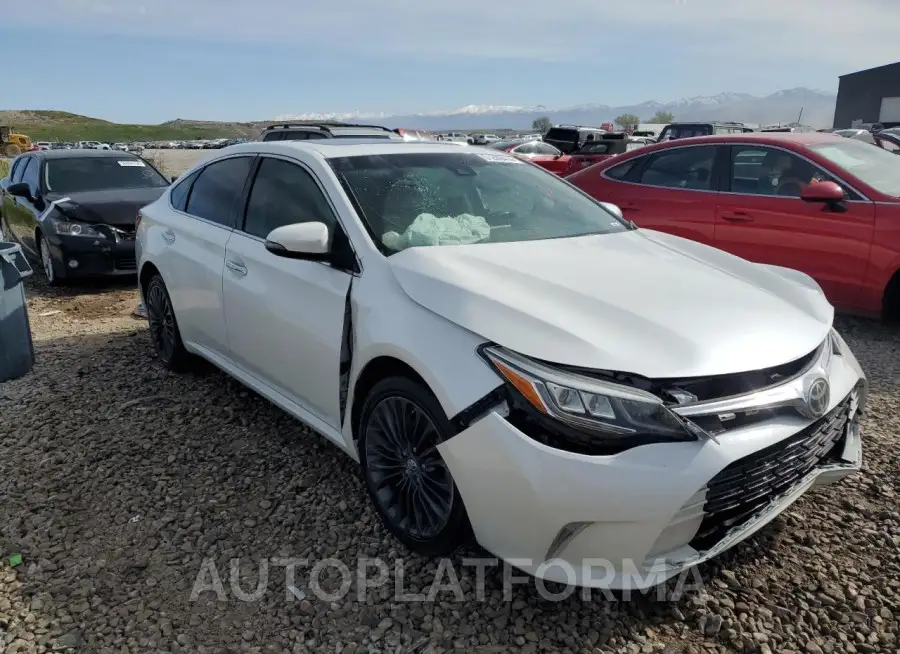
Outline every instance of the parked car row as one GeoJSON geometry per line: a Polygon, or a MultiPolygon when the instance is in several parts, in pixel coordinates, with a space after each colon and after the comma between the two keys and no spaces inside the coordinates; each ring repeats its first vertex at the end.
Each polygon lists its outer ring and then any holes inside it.
{"type": "Polygon", "coordinates": [[[172,141],[159,141],[142,143],[141,145],[146,148],[157,149],[218,149],[245,142],[249,139],[241,138],[218,138],[216,139],[176,140],[172,141]]]}

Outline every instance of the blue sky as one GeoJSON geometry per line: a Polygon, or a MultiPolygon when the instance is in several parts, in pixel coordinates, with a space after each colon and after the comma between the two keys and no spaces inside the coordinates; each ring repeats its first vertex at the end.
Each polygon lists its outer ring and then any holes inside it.
{"type": "Polygon", "coordinates": [[[593,102],[620,105],[733,91],[763,94],[798,86],[835,91],[839,74],[895,61],[898,57],[896,27],[900,22],[900,0],[634,0],[614,3],[607,0],[451,0],[447,2],[416,0],[6,0],[0,27],[0,59],[20,81],[4,87],[0,108],[61,109],[121,122],[158,123],[169,119],[254,120],[289,114],[363,111],[395,113],[435,111],[471,104],[566,106],[593,102]]]}

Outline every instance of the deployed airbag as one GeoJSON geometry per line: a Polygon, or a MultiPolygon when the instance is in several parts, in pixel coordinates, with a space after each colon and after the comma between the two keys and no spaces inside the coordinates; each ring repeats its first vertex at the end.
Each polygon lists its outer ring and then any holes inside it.
{"type": "Polygon", "coordinates": [[[399,251],[410,247],[421,246],[470,244],[485,240],[490,236],[491,229],[484,217],[464,213],[456,216],[439,217],[428,213],[424,213],[417,216],[407,229],[401,234],[395,231],[386,232],[381,239],[385,245],[393,250],[399,251]]]}

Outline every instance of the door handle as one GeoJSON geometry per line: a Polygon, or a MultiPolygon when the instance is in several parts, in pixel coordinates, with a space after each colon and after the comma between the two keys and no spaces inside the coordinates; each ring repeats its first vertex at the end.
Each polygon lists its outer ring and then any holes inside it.
{"type": "Polygon", "coordinates": [[[243,265],[236,262],[230,260],[226,260],[226,267],[241,276],[247,275],[248,269],[243,265]]]}
{"type": "Polygon", "coordinates": [[[174,243],[176,239],[175,233],[170,230],[166,230],[162,232],[162,236],[165,241],[170,244],[174,243]]]}
{"type": "Polygon", "coordinates": [[[733,222],[751,222],[755,219],[749,213],[742,211],[734,211],[732,212],[725,212],[721,214],[721,218],[726,221],[733,222]]]}

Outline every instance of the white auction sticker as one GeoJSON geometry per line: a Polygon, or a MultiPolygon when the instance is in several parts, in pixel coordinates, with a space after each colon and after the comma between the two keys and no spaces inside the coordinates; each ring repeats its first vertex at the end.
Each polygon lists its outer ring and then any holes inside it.
{"type": "Polygon", "coordinates": [[[118,160],[117,162],[119,166],[126,167],[145,167],[145,162],[138,160],[118,160]]]}
{"type": "Polygon", "coordinates": [[[524,162],[513,156],[502,154],[485,154],[479,153],[476,155],[487,162],[502,163],[523,164],[524,162]]]}

